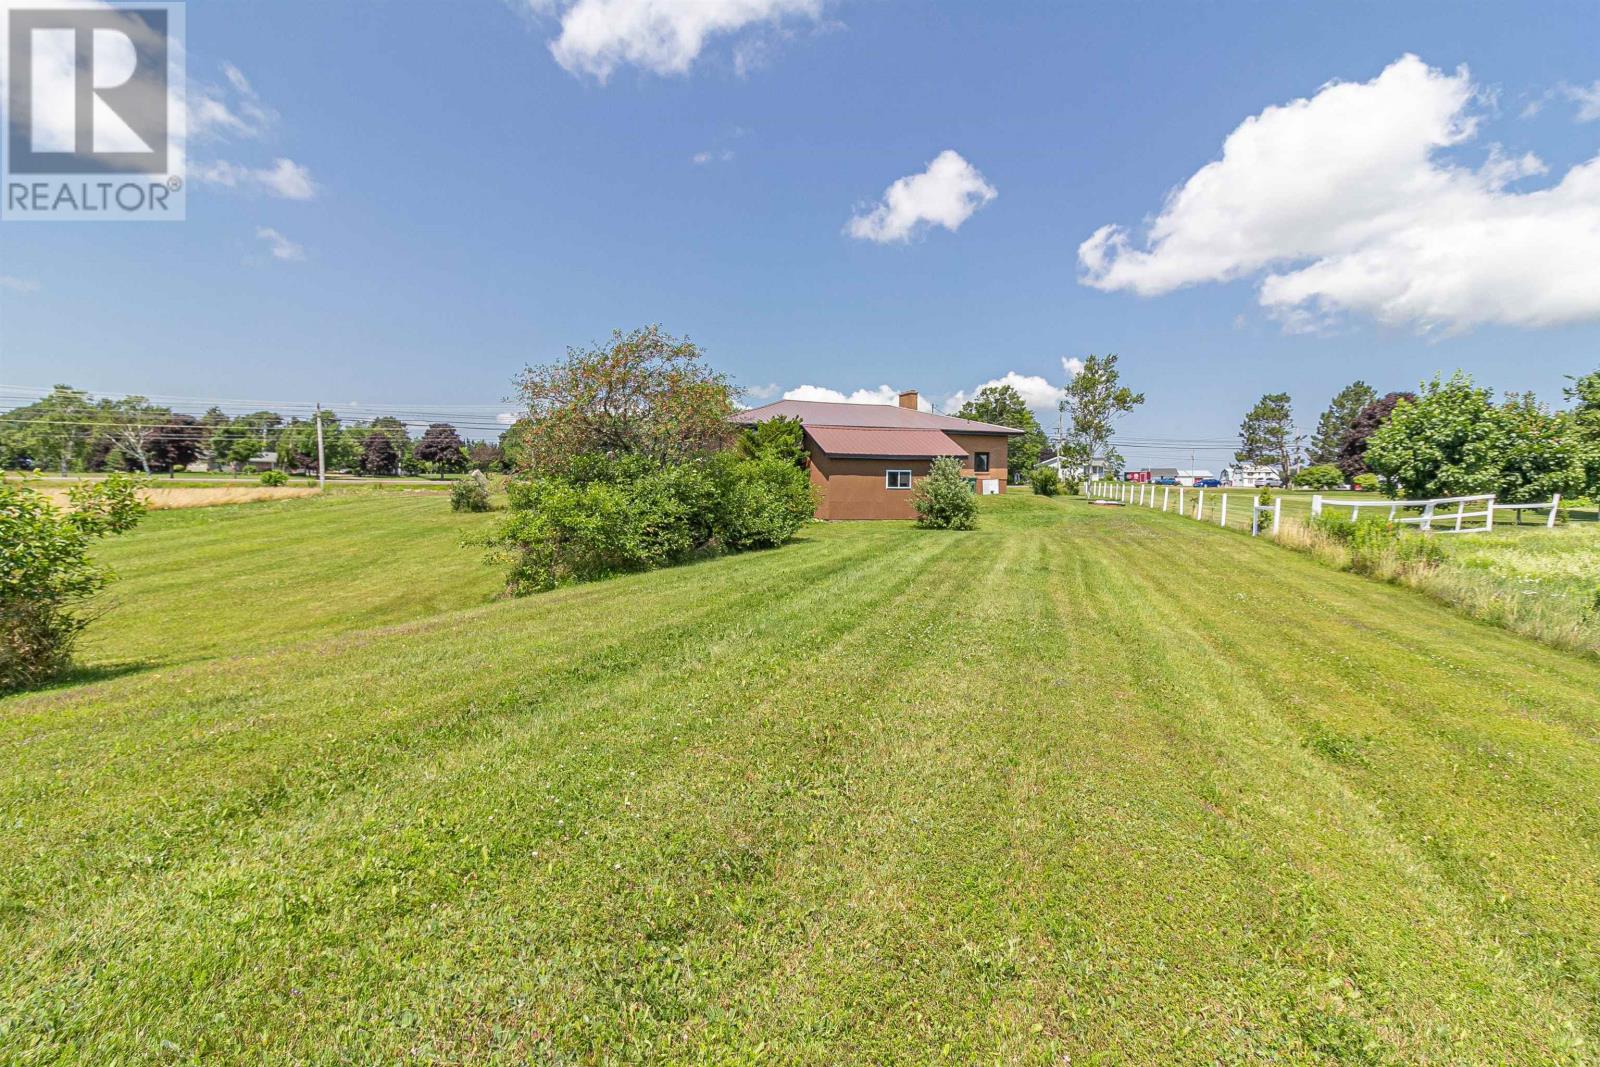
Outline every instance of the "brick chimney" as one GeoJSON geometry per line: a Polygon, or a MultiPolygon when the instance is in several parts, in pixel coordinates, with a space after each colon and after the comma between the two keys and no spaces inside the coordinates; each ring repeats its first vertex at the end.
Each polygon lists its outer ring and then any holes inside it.
{"type": "Polygon", "coordinates": [[[916,390],[907,390],[900,393],[898,397],[898,403],[899,407],[914,410],[918,410],[919,395],[916,390]]]}

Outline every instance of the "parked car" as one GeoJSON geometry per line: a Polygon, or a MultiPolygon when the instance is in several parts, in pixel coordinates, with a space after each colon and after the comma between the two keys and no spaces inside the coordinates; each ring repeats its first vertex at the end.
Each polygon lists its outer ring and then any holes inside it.
{"type": "Polygon", "coordinates": [[[1194,483],[1195,488],[1216,488],[1221,486],[1221,481],[1216,478],[1207,478],[1203,479],[1197,479],[1194,483]]]}
{"type": "Polygon", "coordinates": [[[1155,479],[1153,484],[1166,486],[1170,486],[1178,484],[1177,479],[1168,477],[1155,479]]]}

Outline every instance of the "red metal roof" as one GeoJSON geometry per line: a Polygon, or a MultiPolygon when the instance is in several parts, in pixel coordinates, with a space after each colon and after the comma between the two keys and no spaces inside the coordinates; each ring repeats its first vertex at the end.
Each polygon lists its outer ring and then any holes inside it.
{"type": "Polygon", "coordinates": [[[740,412],[732,417],[733,422],[743,424],[757,423],[776,417],[799,418],[808,429],[814,426],[873,428],[918,429],[961,433],[1018,435],[1024,432],[1014,428],[915,410],[894,405],[861,404],[790,400],[782,400],[740,412]]]}
{"type": "Polygon", "coordinates": [[[966,451],[943,432],[935,429],[834,426],[808,426],[806,432],[823,452],[831,456],[866,458],[927,459],[943,456],[965,457],[966,451]]]}

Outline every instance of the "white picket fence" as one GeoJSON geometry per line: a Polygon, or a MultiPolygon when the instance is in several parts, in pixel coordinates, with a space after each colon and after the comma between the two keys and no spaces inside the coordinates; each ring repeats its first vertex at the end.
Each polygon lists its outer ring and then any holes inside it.
{"type": "MultiPolygon", "coordinates": [[[[1130,505],[1175,512],[1185,516],[1227,527],[1231,496],[1213,489],[1211,514],[1207,514],[1207,489],[1186,486],[1131,482],[1093,482],[1084,484],[1083,491],[1088,498],[1111,500],[1130,505]]],[[[1257,496],[1253,493],[1246,496],[1252,536],[1259,533],[1264,516],[1270,516],[1270,532],[1277,533],[1281,520],[1281,499],[1267,505],[1259,505],[1257,496]]]]}
{"type": "MultiPolygon", "coordinates": [[[[1495,512],[1522,511],[1547,511],[1545,527],[1554,528],[1561,500],[1559,493],[1546,503],[1498,504],[1492,494],[1421,500],[1353,499],[1330,499],[1315,493],[1311,499],[1311,516],[1347,508],[1352,522],[1365,513],[1380,512],[1390,521],[1429,533],[1465,533],[1493,531],[1495,512]],[[1420,514],[1403,513],[1420,509],[1420,514]]],[[[1217,525],[1227,527],[1230,495],[1213,489],[1211,514],[1207,514],[1206,489],[1138,482],[1089,482],[1082,488],[1086,497],[1175,512],[1202,521],[1215,521],[1217,525]]],[[[1251,536],[1258,536],[1264,529],[1276,536],[1281,527],[1283,497],[1276,497],[1268,504],[1261,504],[1256,493],[1246,495],[1251,536]]]]}

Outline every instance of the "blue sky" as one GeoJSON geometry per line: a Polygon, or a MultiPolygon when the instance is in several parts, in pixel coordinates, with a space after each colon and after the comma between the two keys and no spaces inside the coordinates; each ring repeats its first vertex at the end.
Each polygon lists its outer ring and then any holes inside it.
{"type": "MultiPolygon", "coordinates": [[[[1065,359],[1113,351],[1148,400],[1122,436],[1173,444],[1122,448],[1133,464],[1187,463],[1190,442],[1230,441],[1245,408],[1262,392],[1288,390],[1307,430],[1334,391],[1357,376],[1385,391],[1461,367],[1493,386],[1557,399],[1564,377],[1600,365],[1600,166],[1571,175],[1600,153],[1600,5],[1266,4],[949,5],[807,0],[578,0],[333,4],[278,1],[188,5],[189,102],[217,105],[190,140],[188,222],[0,225],[0,383],[43,387],[62,380],[99,392],[493,412],[518,369],[622,328],[656,321],[699,342],[713,363],[753,390],[915,388],[937,403],[1007,374],[1059,386],[1065,359]],[[944,152],[947,166],[874,215],[891,183],[921,175],[944,152]],[[1364,92],[1319,96],[1331,81],[1364,92]]],[[[1198,462],[1218,466],[1229,450],[1198,447],[1198,462]]]]}

